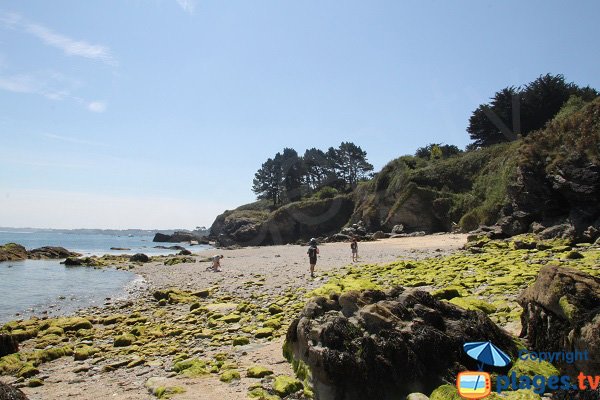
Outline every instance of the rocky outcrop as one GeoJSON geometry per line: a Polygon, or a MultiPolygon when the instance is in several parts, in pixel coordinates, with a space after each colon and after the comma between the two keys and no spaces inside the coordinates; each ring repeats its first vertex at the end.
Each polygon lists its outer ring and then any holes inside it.
{"type": "Polygon", "coordinates": [[[521,318],[522,328],[522,336],[526,337],[530,344],[531,349],[535,351],[551,351],[557,349],[568,351],[588,351],[589,360],[578,360],[572,365],[564,363],[559,365],[566,373],[577,373],[581,371],[585,373],[597,374],[600,369],[600,278],[592,276],[574,269],[555,266],[546,266],[541,269],[535,282],[521,294],[518,300],[523,309],[521,318]]]}
{"type": "Polygon", "coordinates": [[[170,235],[165,234],[161,233],[156,233],[153,239],[153,242],[164,242],[171,243],[190,242],[194,241],[200,244],[209,244],[208,238],[203,236],[199,236],[191,232],[185,232],[177,231],[170,235]]]}
{"type": "Polygon", "coordinates": [[[29,400],[24,393],[18,389],[10,385],[0,382],[0,400],[29,400]]]}
{"type": "Polygon", "coordinates": [[[517,179],[509,188],[510,206],[503,212],[506,216],[499,222],[507,236],[534,230],[543,238],[559,237],[577,241],[592,242],[600,236],[600,150],[597,145],[600,139],[600,99],[597,99],[567,119],[553,121],[544,129],[528,136],[520,149],[521,161],[518,166],[517,179]]]}
{"type": "Polygon", "coordinates": [[[0,333],[0,357],[18,352],[19,351],[18,342],[11,334],[0,333]]]}
{"type": "Polygon", "coordinates": [[[489,340],[514,356],[516,349],[511,337],[499,328],[482,312],[465,310],[447,302],[436,300],[428,293],[420,290],[397,287],[387,292],[369,290],[362,292],[348,292],[330,299],[318,297],[308,302],[301,314],[289,327],[284,348],[287,357],[302,361],[311,368],[315,395],[318,400],[397,399],[414,392],[429,393],[444,382],[454,382],[457,372],[469,368],[476,368],[475,362],[463,353],[462,346],[465,342],[489,340]]]}
{"type": "Polygon", "coordinates": [[[28,259],[61,259],[69,257],[77,257],[81,255],[78,253],[69,251],[62,247],[45,246],[45,247],[38,248],[28,251],[21,245],[13,243],[7,243],[7,244],[0,246],[0,262],[5,261],[22,261],[28,259]]]}
{"type": "Polygon", "coordinates": [[[28,251],[28,259],[64,259],[68,257],[78,257],[82,255],[76,252],[72,252],[62,247],[45,246],[45,247],[38,248],[28,251]]]}
{"type": "Polygon", "coordinates": [[[142,253],[138,253],[136,254],[135,254],[129,258],[129,261],[134,262],[138,262],[145,263],[150,261],[150,257],[147,255],[142,253]]]}
{"type": "Polygon", "coordinates": [[[211,236],[215,238],[220,246],[240,245],[244,246],[294,243],[298,241],[304,241],[312,237],[325,236],[338,232],[348,221],[353,211],[354,204],[350,198],[345,196],[339,196],[332,199],[314,200],[307,200],[288,204],[270,213],[266,212],[240,210],[229,211],[217,217],[211,228],[211,236]]]}
{"type": "Polygon", "coordinates": [[[26,249],[22,246],[18,244],[14,243],[7,243],[7,244],[0,246],[0,261],[18,261],[27,259],[27,253],[26,249]]]}

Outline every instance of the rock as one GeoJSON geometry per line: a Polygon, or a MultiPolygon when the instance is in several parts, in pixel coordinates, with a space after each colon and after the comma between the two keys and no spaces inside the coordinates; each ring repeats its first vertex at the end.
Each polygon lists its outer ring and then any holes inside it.
{"type": "Polygon", "coordinates": [[[517,351],[512,338],[498,327],[482,312],[465,310],[448,302],[437,300],[425,291],[398,287],[386,292],[368,290],[330,299],[317,297],[307,303],[300,317],[292,322],[287,332],[284,353],[289,360],[306,363],[311,368],[315,397],[324,400],[343,398],[347,400],[400,398],[414,392],[428,393],[445,382],[453,382],[460,370],[476,370],[477,366],[462,350],[462,344],[471,341],[491,341],[509,354],[515,356],[517,351]],[[402,373],[390,373],[390,371],[405,371],[402,373]]]}
{"type": "Polygon", "coordinates": [[[130,334],[126,334],[115,337],[114,342],[114,347],[126,347],[131,345],[136,339],[134,335],[130,334]]]}
{"type": "Polygon", "coordinates": [[[239,380],[241,377],[239,372],[235,370],[232,369],[224,371],[220,376],[219,379],[222,382],[230,383],[234,380],[239,380]]]}
{"type": "Polygon", "coordinates": [[[18,389],[17,389],[10,385],[0,382],[0,400],[28,400],[24,393],[18,389]]]}
{"type": "Polygon", "coordinates": [[[400,224],[396,224],[398,225],[394,225],[391,231],[392,234],[400,234],[404,232],[404,225],[400,224]]]}
{"type": "Polygon", "coordinates": [[[274,374],[273,373],[273,371],[267,368],[260,366],[252,366],[254,367],[250,367],[247,371],[247,377],[252,378],[262,378],[266,376],[274,374]]]}
{"type": "Polygon", "coordinates": [[[208,244],[209,242],[207,238],[203,236],[198,236],[196,233],[188,232],[177,231],[172,234],[168,235],[160,233],[156,233],[153,239],[153,242],[166,242],[173,243],[186,242],[190,242],[194,241],[200,244],[208,244]]]}
{"type": "Polygon", "coordinates": [[[110,250],[119,251],[127,251],[131,250],[130,248],[118,247],[111,247],[110,250]]]}
{"type": "Polygon", "coordinates": [[[150,257],[145,254],[141,253],[137,253],[130,257],[129,260],[131,262],[138,262],[145,263],[150,261],[150,257]]]}
{"type": "Polygon", "coordinates": [[[526,289],[519,297],[518,302],[524,308],[521,317],[522,331],[521,336],[526,337],[533,351],[550,351],[547,349],[560,349],[566,351],[580,351],[587,350],[590,356],[588,360],[577,360],[574,364],[556,363],[565,373],[597,373],[600,369],[600,302],[600,278],[585,273],[574,269],[550,265],[542,267],[534,284],[526,289]]]}
{"type": "Polygon", "coordinates": [[[354,203],[350,196],[338,196],[333,198],[318,200],[313,199],[295,202],[285,205],[271,212],[267,210],[256,211],[243,209],[227,211],[217,217],[210,229],[211,233],[210,237],[215,239],[222,248],[236,244],[245,246],[296,243],[299,239],[306,240],[312,237],[328,236],[341,230],[346,224],[354,209],[354,203]]]}
{"type": "Polygon", "coordinates": [[[249,338],[245,337],[235,337],[232,342],[233,346],[243,346],[249,344],[250,342],[249,338]]]}
{"type": "Polygon", "coordinates": [[[298,379],[288,376],[284,375],[280,375],[275,378],[273,385],[273,390],[282,398],[294,393],[303,389],[303,385],[298,379]]]}
{"type": "Polygon", "coordinates": [[[28,258],[33,259],[61,259],[69,257],[78,257],[82,255],[76,252],[72,252],[62,247],[45,246],[40,248],[35,249],[28,251],[28,258]]]}
{"type": "Polygon", "coordinates": [[[353,238],[351,236],[340,233],[336,233],[338,234],[331,235],[328,240],[328,242],[344,242],[349,241],[353,238]]]}
{"type": "Polygon", "coordinates": [[[373,239],[383,239],[387,237],[386,234],[382,231],[378,231],[374,233],[373,234],[373,239]]]}
{"type": "Polygon", "coordinates": [[[154,246],[154,248],[172,250],[177,250],[181,251],[185,250],[185,247],[178,245],[168,246],[164,246],[160,245],[158,246],[154,246]]]}
{"type": "Polygon", "coordinates": [[[66,258],[64,261],[60,263],[66,266],[97,266],[98,264],[97,260],[95,258],[91,257],[83,257],[81,258],[71,257],[66,258]]]}
{"type": "Polygon", "coordinates": [[[10,334],[0,333],[0,357],[11,354],[16,353],[19,351],[18,341],[10,334]]]}
{"type": "Polygon", "coordinates": [[[27,259],[27,253],[26,249],[22,246],[18,244],[14,243],[8,243],[0,246],[0,262],[5,261],[19,261],[27,259]]]}
{"type": "Polygon", "coordinates": [[[192,252],[186,249],[181,250],[178,254],[179,255],[183,255],[185,256],[192,255],[192,252]]]}
{"type": "MultiPolygon", "coordinates": [[[[429,400],[429,397],[421,393],[410,393],[406,398],[406,400],[429,400]]],[[[447,398],[446,400],[448,400],[447,398]]]]}

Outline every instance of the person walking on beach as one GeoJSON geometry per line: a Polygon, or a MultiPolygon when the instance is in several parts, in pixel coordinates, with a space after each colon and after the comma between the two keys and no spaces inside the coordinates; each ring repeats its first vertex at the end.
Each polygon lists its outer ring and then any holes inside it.
{"type": "Polygon", "coordinates": [[[317,262],[317,257],[319,253],[319,248],[318,250],[316,239],[312,238],[311,239],[309,248],[307,252],[309,259],[311,277],[315,278],[314,277],[314,272],[315,266],[317,262]]]}
{"type": "Polygon", "coordinates": [[[207,271],[217,272],[221,272],[222,271],[221,269],[220,260],[224,258],[224,256],[222,255],[214,255],[216,256],[212,257],[212,265],[207,268],[207,271]]]}
{"type": "Polygon", "coordinates": [[[352,254],[352,261],[354,262],[358,261],[358,248],[357,239],[355,238],[353,238],[351,243],[350,246],[352,254]]]}

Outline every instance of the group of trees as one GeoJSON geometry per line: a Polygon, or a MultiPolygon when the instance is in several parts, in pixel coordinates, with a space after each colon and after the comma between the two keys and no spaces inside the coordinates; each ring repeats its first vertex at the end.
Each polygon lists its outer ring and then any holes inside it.
{"type": "Polygon", "coordinates": [[[418,148],[415,153],[415,156],[424,159],[428,160],[443,159],[462,153],[462,151],[457,146],[453,145],[449,145],[438,143],[432,143],[426,146],[418,148]]]}
{"type": "Polygon", "coordinates": [[[302,197],[309,196],[324,187],[330,187],[343,191],[354,188],[359,181],[369,177],[373,167],[367,160],[365,151],[351,142],[342,142],[338,148],[331,147],[325,152],[319,149],[313,148],[306,150],[303,156],[299,156],[295,149],[287,148],[265,161],[255,175],[252,189],[259,199],[267,199],[272,201],[274,205],[301,200],[302,197]]]}
{"type": "Polygon", "coordinates": [[[522,87],[511,86],[496,92],[489,103],[480,105],[473,113],[469,120],[467,131],[474,142],[468,147],[473,148],[491,145],[516,139],[520,135],[524,136],[533,131],[540,129],[557,114],[570,97],[576,96],[585,101],[590,101],[599,95],[598,91],[588,86],[582,88],[574,83],[567,83],[563,75],[556,75],[546,74],[522,87]]]}

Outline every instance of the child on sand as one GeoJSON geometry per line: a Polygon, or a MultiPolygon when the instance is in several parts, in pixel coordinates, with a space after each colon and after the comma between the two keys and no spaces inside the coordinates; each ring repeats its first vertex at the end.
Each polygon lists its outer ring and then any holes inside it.
{"type": "Polygon", "coordinates": [[[310,243],[310,246],[307,252],[309,259],[311,277],[315,278],[314,277],[314,272],[315,266],[317,262],[317,255],[319,254],[319,250],[317,246],[316,239],[312,238],[309,243],[310,243]]]}
{"type": "Polygon", "coordinates": [[[352,253],[352,261],[354,262],[358,261],[358,250],[357,239],[355,238],[353,238],[351,243],[350,246],[352,253]]]}
{"type": "Polygon", "coordinates": [[[207,271],[219,272],[223,271],[221,269],[220,260],[225,257],[222,255],[214,255],[216,256],[212,257],[212,265],[207,268],[207,271]]]}

